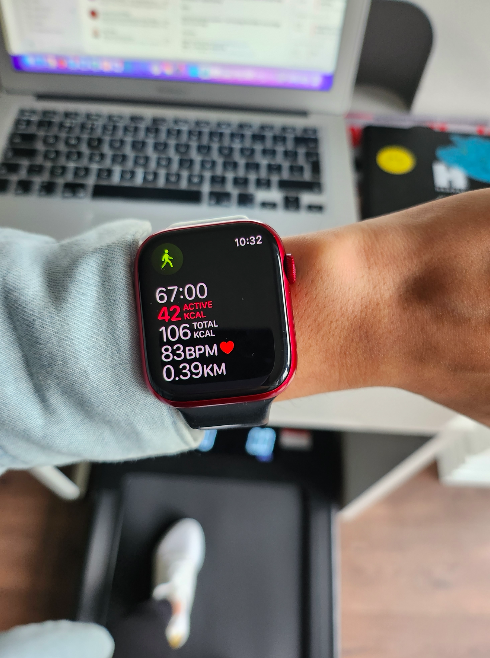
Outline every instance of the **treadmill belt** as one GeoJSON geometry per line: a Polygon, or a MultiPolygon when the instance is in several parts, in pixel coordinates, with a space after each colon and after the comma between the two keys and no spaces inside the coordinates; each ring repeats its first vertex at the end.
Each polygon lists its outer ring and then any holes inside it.
{"type": "Polygon", "coordinates": [[[123,486],[123,499],[120,540],[109,607],[109,627],[136,603],[149,597],[151,589],[151,556],[158,539],[173,522],[184,517],[196,518],[203,526],[206,538],[206,559],[199,575],[191,622],[190,640],[175,655],[184,658],[301,658],[302,501],[300,488],[292,484],[273,483],[147,474],[134,474],[126,477],[123,486]]]}

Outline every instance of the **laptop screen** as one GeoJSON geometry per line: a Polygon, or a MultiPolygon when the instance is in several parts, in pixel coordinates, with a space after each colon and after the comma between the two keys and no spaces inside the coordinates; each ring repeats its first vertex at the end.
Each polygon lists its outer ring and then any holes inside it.
{"type": "Polygon", "coordinates": [[[102,76],[249,86],[292,88],[307,90],[328,91],[333,83],[347,0],[0,0],[4,37],[13,68],[18,71],[67,75],[102,76]]]}

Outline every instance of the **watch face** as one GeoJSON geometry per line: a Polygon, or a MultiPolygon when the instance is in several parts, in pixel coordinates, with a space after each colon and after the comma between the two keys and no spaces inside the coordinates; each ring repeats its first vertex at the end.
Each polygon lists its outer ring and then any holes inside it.
{"type": "Polygon", "coordinates": [[[273,391],[287,378],[291,363],[291,352],[279,247],[273,234],[262,224],[244,221],[163,232],[151,238],[142,247],[138,262],[139,293],[148,378],[153,389],[162,397],[170,401],[180,402],[247,396],[273,391]]]}

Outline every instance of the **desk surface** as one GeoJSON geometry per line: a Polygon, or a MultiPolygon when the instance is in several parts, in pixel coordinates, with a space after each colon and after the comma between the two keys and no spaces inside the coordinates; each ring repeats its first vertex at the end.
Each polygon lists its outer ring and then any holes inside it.
{"type": "Polygon", "coordinates": [[[322,394],[273,404],[270,419],[272,425],[287,427],[300,427],[322,429],[351,430],[370,432],[382,432],[398,434],[415,434],[431,436],[437,433],[449,420],[458,414],[453,411],[419,396],[396,388],[372,387],[374,388],[359,389],[322,394]]]}

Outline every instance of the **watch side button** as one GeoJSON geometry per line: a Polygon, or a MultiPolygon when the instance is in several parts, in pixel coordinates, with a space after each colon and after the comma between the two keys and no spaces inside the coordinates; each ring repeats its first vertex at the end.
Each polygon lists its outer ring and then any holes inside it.
{"type": "Polygon", "coordinates": [[[296,268],[294,259],[291,254],[286,254],[284,263],[286,276],[290,284],[293,284],[296,280],[296,268]]]}

